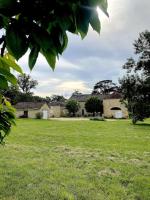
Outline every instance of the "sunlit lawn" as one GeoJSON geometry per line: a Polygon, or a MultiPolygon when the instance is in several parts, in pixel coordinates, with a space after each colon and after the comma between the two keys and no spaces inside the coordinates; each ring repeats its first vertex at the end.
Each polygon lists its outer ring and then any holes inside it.
{"type": "Polygon", "coordinates": [[[0,148],[0,200],[146,200],[150,199],[150,120],[145,121],[145,124],[141,124],[134,126],[128,121],[121,121],[123,120],[109,122],[89,121],[55,121],[33,120],[18,120],[17,127],[14,127],[11,135],[7,138],[6,145],[0,148]]]}

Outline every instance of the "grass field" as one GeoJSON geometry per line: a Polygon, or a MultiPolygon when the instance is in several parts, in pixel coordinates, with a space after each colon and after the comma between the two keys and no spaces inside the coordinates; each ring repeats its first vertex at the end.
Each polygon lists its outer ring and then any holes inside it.
{"type": "Polygon", "coordinates": [[[5,146],[0,146],[0,200],[146,200],[150,199],[150,120],[145,121],[145,124],[141,124],[134,126],[128,121],[112,121],[107,122],[91,121],[55,121],[33,120],[18,120],[17,125],[7,139],[5,146]]]}

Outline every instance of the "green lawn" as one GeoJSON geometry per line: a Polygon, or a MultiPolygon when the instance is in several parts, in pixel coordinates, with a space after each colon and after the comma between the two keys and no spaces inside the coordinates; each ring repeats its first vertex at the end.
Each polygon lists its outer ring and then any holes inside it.
{"type": "Polygon", "coordinates": [[[141,124],[134,126],[128,121],[121,120],[108,122],[90,121],[55,121],[33,120],[18,120],[17,125],[7,139],[5,146],[0,146],[0,200],[146,200],[150,199],[150,120],[145,121],[145,124],[141,124]]]}

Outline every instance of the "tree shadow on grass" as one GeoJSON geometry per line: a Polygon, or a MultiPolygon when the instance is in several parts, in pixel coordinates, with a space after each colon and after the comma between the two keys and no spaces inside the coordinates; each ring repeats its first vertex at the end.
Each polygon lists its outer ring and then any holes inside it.
{"type": "Polygon", "coordinates": [[[150,123],[137,123],[139,124],[135,124],[135,126],[148,127],[150,128],[150,123]]]}

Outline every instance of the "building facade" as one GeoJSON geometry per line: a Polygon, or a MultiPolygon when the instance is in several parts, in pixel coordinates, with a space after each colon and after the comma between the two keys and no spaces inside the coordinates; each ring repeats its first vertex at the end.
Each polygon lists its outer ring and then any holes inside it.
{"type": "Polygon", "coordinates": [[[78,101],[80,105],[80,109],[79,110],[76,114],[78,116],[90,116],[91,114],[87,112],[85,108],[85,104],[88,99],[92,97],[98,97],[103,103],[103,116],[106,118],[128,118],[128,111],[124,104],[122,103],[121,102],[121,94],[117,93],[112,93],[114,94],[105,95],[101,95],[83,94],[78,94],[72,95],[70,99],[72,99],[78,101]]]}
{"type": "MultiPolygon", "coordinates": [[[[79,102],[80,107],[77,113],[76,114],[77,117],[87,117],[92,115],[92,114],[87,112],[85,108],[85,104],[87,100],[91,97],[98,97],[103,103],[103,114],[102,116],[106,118],[128,118],[128,111],[124,104],[121,103],[121,95],[119,94],[101,95],[81,94],[75,94],[77,95],[72,95],[69,100],[75,100],[79,102]]],[[[47,103],[31,102],[21,102],[17,104],[16,103],[15,109],[16,107],[16,113],[17,117],[36,118],[37,114],[37,113],[41,113],[43,119],[53,118],[53,117],[57,118],[62,117],[66,117],[68,116],[68,112],[65,107],[65,102],[52,102],[48,104],[47,103]]],[[[100,115],[100,113],[97,114],[100,115]]]]}
{"type": "Polygon", "coordinates": [[[50,116],[50,110],[49,106],[45,103],[39,102],[20,102],[15,105],[16,111],[16,116],[19,118],[36,118],[38,113],[40,113],[42,118],[44,119],[48,119],[50,116]]]}
{"type": "Polygon", "coordinates": [[[103,112],[104,110],[103,116],[106,118],[128,118],[128,111],[124,104],[123,105],[120,101],[120,99],[104,99],[103,102],[103,112]]]}

